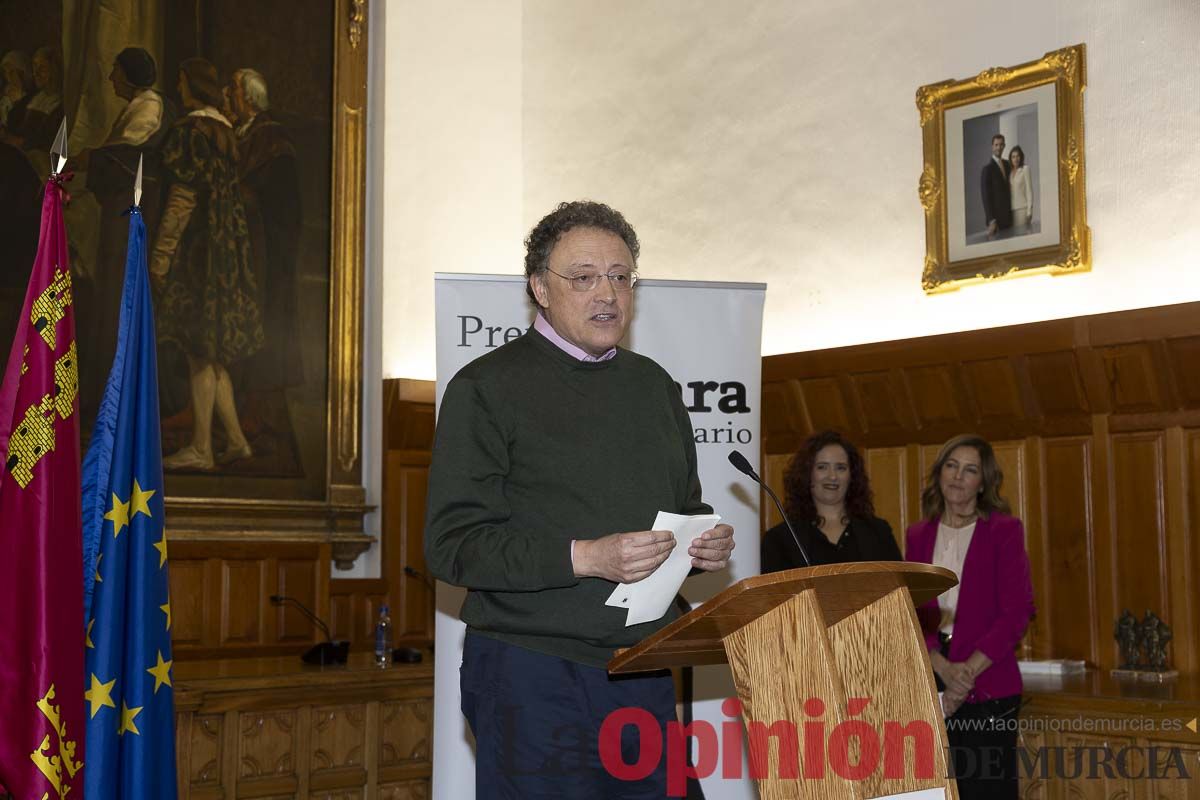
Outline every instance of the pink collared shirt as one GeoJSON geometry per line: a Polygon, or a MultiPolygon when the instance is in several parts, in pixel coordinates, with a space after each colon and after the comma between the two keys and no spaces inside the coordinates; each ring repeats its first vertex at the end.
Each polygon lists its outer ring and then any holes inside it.
{"type": "MultiPolygon", "coordinates": [[[[595,363],[607,361],[615,357],[617,351],[615,347],[599,356],[593,356],[559,335],[539,311],[534,322],[534,329],[557,347],[573,357],[584,362],[595,363]]],[[[572,564],[575,541],[574,538],[570,543],[572,564]]]]}
{"type": "Polygon", "coordinates": [[[534,329],[546,338],[560,349],[580,361],[592,363],[608,361],[616,356],[616,348],[611,348],[600,356],[593,356],[559,335],[539,311],[534,322],[534,329]]]}

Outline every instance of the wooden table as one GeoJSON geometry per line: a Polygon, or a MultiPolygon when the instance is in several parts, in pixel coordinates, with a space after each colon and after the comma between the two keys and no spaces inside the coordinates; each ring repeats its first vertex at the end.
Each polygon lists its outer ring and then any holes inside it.
{"type": "Polygon", "coordinates": [[[1021,743],[1026,749],[1021,797],[1063,800],[1070,798],[1129,798],[1200,798],[1200,734],[1186,727],[1190,722],[1200,728],[1200,676],[1186,675],[1166,684],[1118,680],[1096,669],[1085,673],[1061,677],[1039,676],[1025,678],[1025,705],[1021,712],[1021,743]],[[1180,778],[1179,763],[1190,777],[1180,778]]]}
{"type": "Polygon", "coordinates": [[[422,664],[395,664],[385,669],[376,668],[371,653],[353,653],[346,666],[318,667],[303,664],[298,656],[182,662],[173,666],[177,725],[178,789],[180,799],[295,797],[424,800],[430,796],[433,689],[432,655],[428,651],[422,664]]]}

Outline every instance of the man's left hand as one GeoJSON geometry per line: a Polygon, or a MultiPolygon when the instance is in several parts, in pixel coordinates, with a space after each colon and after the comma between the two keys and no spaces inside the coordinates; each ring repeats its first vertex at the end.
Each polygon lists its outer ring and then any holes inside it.
{"type": "Polygon", "coordinates": [[[735,545],[733,537],[734,532],[731,526],[724,524],[719,524],[692,541],[688,551],[692,558],[693,567],[708,571],[718,571],[726,567],[735,545]]]}

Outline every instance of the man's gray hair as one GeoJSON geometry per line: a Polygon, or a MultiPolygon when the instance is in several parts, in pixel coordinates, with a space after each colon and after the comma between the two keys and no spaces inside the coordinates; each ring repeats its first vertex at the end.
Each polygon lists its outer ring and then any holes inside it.
{"type": "Polygon", "coordinates": [[[246,101],[256,112],[268,111],[269,106],[269,99],[267,83],[263,75],[252,68],[243,68],[236,71],[234,76],[241,88],[246,101]]]}

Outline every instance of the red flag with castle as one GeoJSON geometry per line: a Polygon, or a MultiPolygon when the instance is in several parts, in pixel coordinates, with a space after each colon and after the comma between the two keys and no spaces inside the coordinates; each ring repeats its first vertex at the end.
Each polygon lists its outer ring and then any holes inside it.
{"type": "Polygon", "coordinates": [[[51,176],[44,191],[39,244],[22,311],[0,387],[0,558],[0,630],[3,634],[4,656],[0,660],[0,788],[20,799],[83,797],[84,647],[79,428],[77,361],[70,271],[62,210],[64,193],[59,176],[51,176]]]}

